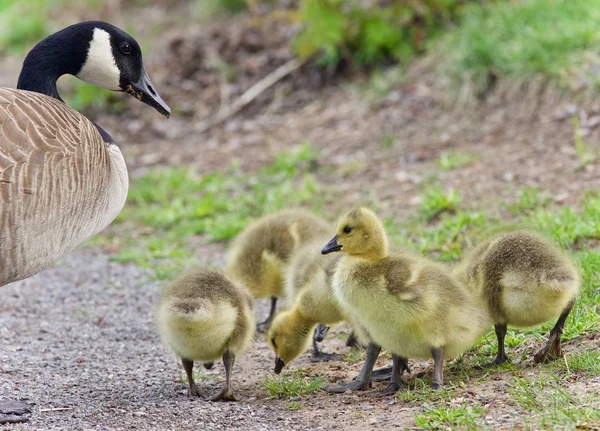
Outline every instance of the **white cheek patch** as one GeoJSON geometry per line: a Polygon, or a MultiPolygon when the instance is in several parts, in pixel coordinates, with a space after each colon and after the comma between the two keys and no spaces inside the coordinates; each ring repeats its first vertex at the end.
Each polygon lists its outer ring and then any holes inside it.
{"type": "Polygon", "coordinates": [[[120,90],[119,84],[120,80],[120,72],[116,64],[112,51],[109,33],[102,29],[95,28],[92,39],[89,46],[86,60],[81,70],[77,75],[79,79],[109,90],[120,90]]]}

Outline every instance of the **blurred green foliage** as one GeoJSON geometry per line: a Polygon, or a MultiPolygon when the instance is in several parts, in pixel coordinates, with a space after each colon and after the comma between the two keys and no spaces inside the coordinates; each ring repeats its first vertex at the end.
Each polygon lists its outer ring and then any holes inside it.
{"type": "Polygon", "coordinates": [[[317,55],[318,64],[332,68],[342,61],[361,66],[369,66],[385,61],[404,61],[425,50],[427,42],[439,34],[446,25],[455,19],[466,0],[447,0],[393,1],[389,2],[349,0],[305,0],[300,3],[300,19],[304,28],[297,36],[293,44],[295,52],[302,58],[317,55]]]}
{"type": "Polygon", "coordinates": [[[600,40],[600,0],[573,1],[569,0],[529,0],[516,2],[504,1],[486,5],[473,4],[464,8],[460,25],[445,37],[440,50],[447,64],[447,71],[458,84],[470,82],[481,92],[486,91],[491,82],[508,77],[527,78],[533,75],[543,75],[567,86],[579,69],[586,68],[586,53],[597,53],[597,47],[600,40]]]}

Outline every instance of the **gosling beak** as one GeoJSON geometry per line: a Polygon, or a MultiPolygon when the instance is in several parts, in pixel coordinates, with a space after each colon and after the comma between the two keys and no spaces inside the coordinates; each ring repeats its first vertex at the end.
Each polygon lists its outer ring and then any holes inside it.
{"type": "Polygon", "coordinates": [[[170,117],[171,111],[168,105],[166,104],[155,90],[149,77],[145,69],[142,67],[142,72],[139,80],[135,83],[131,83],[126,87],[125,91],[144,103],[156,109],[160,113],[168,118],[170,117]]]}
{"type": "Polygon", "coordinates": [[[330,253],[339,251],[342,249],[342,245],[338,244],[337,239],[338,239],[336,234],[326,245],[325,245],[321,252],[321,254],[325,255],[330,253]]]}
{"type": "Polygon", "coordinates": [[[283,360],[279,357],[277,357],[275,361],[275,365],[274,370],[275,374],[280,374],[285,364],[283,360]]]}

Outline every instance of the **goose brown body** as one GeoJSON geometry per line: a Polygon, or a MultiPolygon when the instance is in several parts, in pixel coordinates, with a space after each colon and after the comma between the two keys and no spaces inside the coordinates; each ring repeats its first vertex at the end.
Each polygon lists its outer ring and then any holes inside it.
{"type": "Polygon", "coordinates": [[[49,96],[28,91],[0,88],[0,286],[27,277],[46,268],[108,225],[120,212],[125,202],[128,188],[127,169],[122,155],[117,145],[105,143],[95,125],[85,117],[62,102],[49,96]]]}

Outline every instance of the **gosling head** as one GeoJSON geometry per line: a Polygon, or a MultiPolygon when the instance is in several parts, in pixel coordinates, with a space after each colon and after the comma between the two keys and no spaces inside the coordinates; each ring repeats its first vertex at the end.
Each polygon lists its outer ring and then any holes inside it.
{"type": "Polygon", "coordinates": [[[280,374],[284,366],[295,359],[307,349],[310,343],[310,332],[302,325],[297,324],[293,310],[287,310],[278,314],[272,323],[268,333],[268,343],[276,355],[274,371],[276,374],[280,374]]]}
{"type": "Polygon", "coordinates": [[[166,116],[170,116],[171,110],[155,90],[143,64],[141,49],[137,41],[124,31],[110,24],[99,21],[89,21],[72,25],[47,37],[34,47],[25,60],[18,84],[18,89],[37,91],[40,84],[40,76],[56,80],[63,74],[71,74],[84,81],[109,90],[126,92],[166,116]]]}
{"type": "Polygon", "coordinates": [[[388,245],[387,236],[382,224],[373,211],[367,208],[359,207],[341,217],[336,226],[336,234],[325,246],[322,250],[321,254],[328,254],[333,252],[342,251],[352,256],[359,256],[368,259],[379,259],[385,257],[388,253],[388,245]]]}

